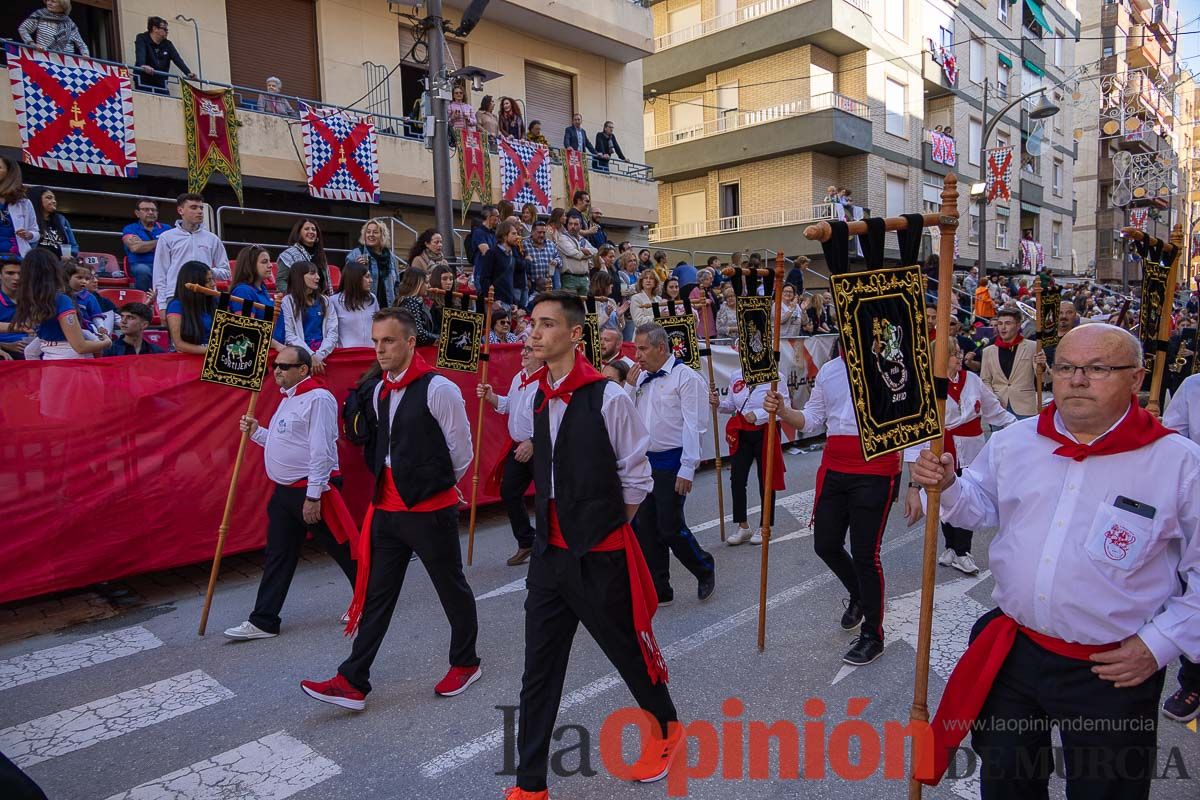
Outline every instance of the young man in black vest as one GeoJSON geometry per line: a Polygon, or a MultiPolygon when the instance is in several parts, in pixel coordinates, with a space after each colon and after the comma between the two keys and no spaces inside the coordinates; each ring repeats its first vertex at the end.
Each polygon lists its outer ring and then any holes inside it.
{"type": "Polygon", "coordinates": [[[378,362],[385,375],[374,392],[374,440],[366,446],[377,478],[377,488],[359,538],[358,573],[346,634],[357,632],[351,654],[330,681],[301,681],[303,692],[318,700],[354,710],[365,709],[365,696],[370,690],[369,671],[389,626],[413,552],[422,561],[435,587],[451,627],[450,670],[434,690],[439,696],[459,695],[482,675],[476,650],[477,618],[473,592],[464,578],[458,532],[458,495],[456,486],[472,460],[471,433],[461,393],[451,381],[440,375],[416,353],[416,322],[408,312],[393,307],[375,313],[372,330],[378,362]]]}
{"type": "Polygon", "coordinates": [[[654,484],[646,452],[650,439],[628,396],[618,385],[602,378],[579,350],[585,315],[582,299],[571,292],[551,291],[541,295],[532,311],[534,357],[546,365],[536,372],[538,388],[518,412],[524,414],[533,433],[537,528],[527,585],[524,670],[520,699],[518,784],[506,792],[505,800],[547,800],[547,757],[575,630],[581,621],[626,682],[638,705],[656,721],[638,762],[629,770],[629,778],[646,783],[665,777],[672,753],[681,741],[681,731],[667,685],[667,669],[650,625],[657,603],[653,581],[629,522],[654,484]]]}

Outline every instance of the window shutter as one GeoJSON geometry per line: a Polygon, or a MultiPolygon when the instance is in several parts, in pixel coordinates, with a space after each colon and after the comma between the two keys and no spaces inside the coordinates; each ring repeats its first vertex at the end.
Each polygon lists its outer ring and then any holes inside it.
{"type": "Polygon", "coordinates": [[[275,76],[283,80],[283,94],[317,100],[321,98],[317,56],[318,50],[314,1],[310,0],[239,0],[226,4],[229,44],[231,83],[251,89],[265,89],[266,77],[275,76]]]}
{"type": "MultiPolygon", "coordinates": [[[[570,125],[574,112],[573,79],[571,75],[552,70],[526,62],[525,67],[525,94],[526,98],[525,119],[527,124],[533,120],[541,121],[543,135],[555,146],[561,146],[564,132],[570,125]]],[[[598,127],[592,121],[592,128],[598,127]]],[[[585,120],[585,130],[589,121],[585,120]]],[[[595,131],[588,131],[593,136],[595,131]]]]}

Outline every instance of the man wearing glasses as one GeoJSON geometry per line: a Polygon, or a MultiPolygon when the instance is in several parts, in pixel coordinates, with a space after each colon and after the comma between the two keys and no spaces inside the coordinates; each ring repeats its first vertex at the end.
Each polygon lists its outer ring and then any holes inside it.
{"type": "Polygon", "coordinates": [[[280,614],[308,532],[323,546],[345,574],[353,591],[357,571],[350,550],[350,541],[356,535],[354,523],[338,490],[338,402],[316,377],[312,377],[312,357],[304,348],[286,347],[277,354],[273,374],[283,396],[268,426],[260,426],[250,414],[240,419],[241,430],[264,449],[264,464],[268,475],[277,486],[267,507],[268,525],[266,559],[254,609],[248,620],[223,632],[226,637],[236,640],[272,638],[280,633],[280,614]]]}
{"type": "Polygon", "coordinates": [[[171,64],[174,63],[184,75],[193,80],[197,77],[186,64],[171,41],[167,38],[169,30],[167,21],[157,16],[150,16],[147,22],[147,31],[135,37],[135,59],[136,70],[134,74],[138,89],[164,95],[170,94],[167,88],[167,80],[171,64]]]}
{"type": "Polygon", "coordinates": [[[1167,428],[1136,403],[1144,373],[1141,348],[1133,334],[1101,322],[1070,330],[1060,341],[1052,368],[1054,401],[1034,419],[1020,421],[993,435],[973,463],[956,478],[949,453],[938,459],[926,450],[912,466],[912,478],[926,489],[939,488],[942,520],[965,529],[998,528],[988,551],[997,607],[976,622],[970,645],[949,680],[933,723],[935,764],[922,781],[936,785],[968,730],[980,759],[984,798],[1045,797],[1056,759],[1052,753],[1051,726],[1060,728],[1067,797],[1148,798],[1156,767],[1158,705],[1168,664],[1181,655],[1200,660],[1200,446],[1167,428]]]}

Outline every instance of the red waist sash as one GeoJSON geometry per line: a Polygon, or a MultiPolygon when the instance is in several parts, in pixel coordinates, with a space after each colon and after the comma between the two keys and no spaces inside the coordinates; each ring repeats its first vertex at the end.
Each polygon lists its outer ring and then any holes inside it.
{"type": "Polygon", "coordinates": [[[873,475],[891,477],[899,474],[901,470],[901,456],[899,452],[878,457],[868,462],[863,458],[859,437],[844,435],[829,435],[827,439],[815,480],[814,511],[819,500],[826,473],[831,470],[844,473],[873,475]]]}
{"type": "MultiPolygon", "coordinates": [[[[350,542],[352,555],[356,548],[359,531],[339,489],[330,483],[321,495],[320,500],[322,518],[328,526],[336,541],[343,543],[350,542]]],[[[307,479],[302,479],[289,485],[290,488],[307,488],[308,483],[307,479]]],[[[330,478],[340,477],[340,472],[335,470],[331,473],[330,478]]]]}
{"type": "MultiPolygon", "coordinates": [[[[727,420],[725,435],[730,457],[736,453],[740,444],[740,431],[754,431],[766,428],[767,423],[757,425],[748,421],[741,414],[735,413],[727,420]]],[[[773,475],[773,490],[777,492],[782,491],[786,488],[785,476],[786,470],[786,465],[783,459],[781,436],[781,431],[777,425],[775,441],[775,462],[777,467],[773,475]]],[[[764,434],[761,446],[761,454],[762,462],[765,466],[768,459],[767,438],[764,434]]]]}
{"type": "Polygon", "coordinates": [[[955,465],[959,467],[958,456],[954,437],[974,437],[983,435],[982,420],[980,416],[976,418],[953,428],[946,429],[944,433],[943,446],[943,451],[954,455],[955,465]]]}

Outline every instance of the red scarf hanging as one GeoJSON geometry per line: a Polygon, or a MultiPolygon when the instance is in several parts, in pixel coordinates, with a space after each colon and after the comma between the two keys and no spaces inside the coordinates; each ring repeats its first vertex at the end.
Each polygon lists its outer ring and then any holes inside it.
{"type": "Polygon", "coordinates": [[[1091,444],[1082,444],[1072,440],[1058,431],[1054,423],[1056,404],[1052,401],[1039,415],[1036,432],[1062,445],[1053,454],[1081,461],[1090,456],[1117,454],[1137,450],[1175,432],[1164,426],[1150,413],[1138,405],[1136,396],[1131,396],[1131,409],[1115,428],[1091,444]]]}
{"type": "MultiPolygon", "coordinates": [[[[356,550],[359,534],[358,529],[340,491],[330,482],[320,498],[322,519],[328,526],[336,541],[340,543],[350,542],[352,556],[356,550]]],[[[325,388],[325,383],[319,378],[311,376],[296,385],[292,397],[298,397],[315,390],[325,388]]],[[[309,485],[306,478],[291,484],[292,488],[305,488],[309,485]]],[[[336,469],[331,472],[331,478],[340,476],[340,472],[336,469]]]]}
{"type": "MultiPolygon", "coordinates": [[[[749,422],[739,413],[733,413],[726,423],[725,436],[731,458],[737,452],[740,441],[739,431],[751,431],[765,428],[766,424],[758,425],[749,422]]],[[[778,468],[773,472],[772,489],[777,492],[787,489],[785,479],[786,467],[783,457],[781,437],[782,432],[777,423],[775,441],[775,462],[778,468]]],[[[761,456],[764,469],[768,459],[767,438],[764,432],[761,448],[761,456]]]]}
{"type": "Polygon", "coordinates": [[[1015,350],[1018,345],[1023,341],[1023,337],[1019,332],[1012,341],[1006,341],[998,337],[995,339],[994,344],[999,348],[1005,350],[1015,350]]]}
{"type": "Polygon", "coordinates": [[[557,388],[550,386],[548,365],[544,365],[530,376],[529,383],[537,380],[540,390],[543,394],[543,401],[535,411],[540,413],[552,399],[559,399],[569,404],[572,393],[595,382],[606,380],[602,374],[596,370],[582,351],[577,349],[575,353],[575,362],[569,374],[557,388]]]}

